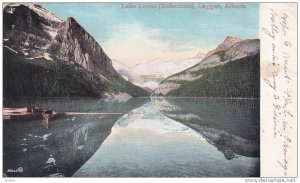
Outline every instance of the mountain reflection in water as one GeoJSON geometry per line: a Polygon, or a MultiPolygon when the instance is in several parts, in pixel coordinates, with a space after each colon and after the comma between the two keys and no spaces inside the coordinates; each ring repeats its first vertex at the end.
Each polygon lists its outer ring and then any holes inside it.
{"type": "Polygon", "coordinates": [[[251,99],[244,99],[240,100],[236,99],[173,99],[159,98],[154,100],[156,105],[162,113],[170,118],[180,122],[188,126],[196,131],[206,138],[208,143],[213,145],[225,155],[226,159],[232,159],[239,155],[250,157],[259,157],[260,153],[260,141],[259,131],[260,125],[259,100],[251,99]]]}
{"type": "Polygon", "coordinates": [[[112,177],[213,177],[233,176],[236,177],[255,176],[259,176],[259,105],[258,101],[209,100],[176,99],[178,104],[171,99],[153,99],[153,101],[149,102],[125,115],[113,126],[111,133],[91,159],[84,164],[73,176],[112,177]]]}
{"type": "MultiPolygon", "coordinates": [[[[19,176],[26,177],[59,176],[70,176],[88,160],[100,146],[110,133],[113,125],[122,115],[74,115],[72,116],[64,116],[54,120],[49,128],[45,127],[42,119],[27,121],[18,120],[5,122],[3,126],[4,130],[4,140],[3,159],[4,173],[6,176],[15,177],[19,176]],[[23,167],[23,173],[13,172],[6,172],[10,169],[16,169],[19,167],[23,167]],[[49,158],[52,162],[48,162],[49,158]]],[[[149,99],[132,99],[128,101],[93,99],[8,99],[4,101],[4,106],[14,107],[23,106],[31,107],[38,106],[42,109],[50,109],[61,112],[65,111],[80,112],[121,112],[126,113],[135,108],[139,107],[149,99]]]]}
{"type": "Polygon", "coordinates": [[[50,109],[61,112],[67,111],[78,112],[121,112],[125,115],[81,115],[63,116],[54,120],[49,128],[45,127],[40,119],[26,121],[18,120],[4,123],[4,174],[11,177],[64,176],[95,177],[209,177],[232,176],[236,177],[259,176],[259,100],[192,99],[171,99],[161,98],[151,99],[136,98],[127,101],[92,99],[8,99],[4,100],[4,107],[38,106],[42,109],[50,109]],[[16,169],[21,166],[25,170],[21,173],[15,172],[8,173],[7,169],[16,169]]]}

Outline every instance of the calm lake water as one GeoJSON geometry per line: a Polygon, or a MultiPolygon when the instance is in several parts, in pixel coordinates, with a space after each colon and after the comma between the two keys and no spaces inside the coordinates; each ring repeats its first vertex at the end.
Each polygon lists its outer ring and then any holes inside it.
{"type": "Polygon", "coordinates": [[[124,114],[104,115],[98,115],[82,114],[61,116],[51,121],[47,126],[42,119],[28,119],[4,121],[3,125],[4,149],[3,165],[4,175],[12,177],[69,176],[82,177],[224,177],[231,176],[236,177],[259,176],[260,168],[259,159],[260,153],[259,144],[259,100],[198,99],[135,98],[128,100],[77,99],[22,99],[4,99],[4,107],[37,106],[43,109],[52,109],[59,112],[119,112],[124,114]]]}

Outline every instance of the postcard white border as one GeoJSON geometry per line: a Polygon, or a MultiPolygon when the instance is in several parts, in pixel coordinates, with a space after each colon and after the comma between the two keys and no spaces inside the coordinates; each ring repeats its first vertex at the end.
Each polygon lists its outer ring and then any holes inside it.
{"type": "MultiPolygon", "coordinates": [[[[97,178],[57,178],[53,179],[41,178],[3,178],[2,176],[1,181],[8,182],[41,182],[39,181],[48,182],[75,182],[80,182],[84,181],[95,182],[113,182],[151,182],[155,181],[160,182],[182,182],[180,181],[189,182],[197,182],[201,181],[208,182],[224,182],[224,178],[190,178],[186,179],[180,178],[127,178],[123,179],[117,178],[101,178],[100,180],[97,178]]],[[[276,163],[267,156],[270,154],[277,154],[273,149],[278,148],[276,143],[272,145],[272,141],[267,141],[272,136],[264,131],[262,131],[267,129],[272,128],[272,124],[269,124],[267,114],[267,109],[263,109],[261,112],[261,174],[262,177],[275,177],[280,178],[282,172],[279,168],[277,173],[277,168],[273,169],[276,163]]],[[[293,147],[291,160],[293,165],[294,170],[288,174],[293,177],[298,176],[297,171],[297,166],[298,162],[297,155],[297,117],[295,123],[296,125],[292,134],[293,142],[295,146],[293,147]]],[[[296,57],[294,60],[293,69],[296,71],[292,77],[296,79],[294,84],[297,86],[297,61],[297,50],[295,47],[296,57]]],[[[231,178],[226,180],[234,183],[237,182],[246,182],[246,178],[231,178]]],[[[139,0],[139,2],[172,2],[172,0],[139,0]]],[[[252,178],[259,182],[267,182],[272,179],[256,178],[252,178]]],[[[12,0],[4,2],[36,2],[38,1],[31,0],[21,1],[12,0]]],[[[297,16],[297,8],[296,10],[296,16],[293,18],[297,18],[292,22],[297,28],[298,23],[297,16]]],[[[2,160],[3,150],[1,147],[0,170],[2,173],[2,160]]],[[[265,86],[261,84],[261,95],[263,98],[265,90],[265,86]]],[[[264,41],[261,37],[261,52],[265,49],[264,41]]],[[[82,2],[82,0],[64,0],[63,2],[82,2]]],[[[295,30],[293,37],[297,45],[297,30],[295,30]]],[[[295,98],[295,102],[293,111],[297,112],[297,98],[295,98]]],[[[110,2],[128,2],[128,0],[110,0],[110,2]]],[[[202,0],[195,1],[183,0],[180,2],[206,2],[202,0]]],[[[3,99],[3,85],[1,82],[0,87],[0,92],[3,99]]],[[[62,1],[57,0],[53,0],[41,1],[38,2],[60,2],[62,1]]],[[[269,100],[263,100],[261,106],[261,107],[268,106],[267,103],[263,104],[269,100]]],[[[297,95],[297,87],[293,87],[293,95],[297,95]]],[[[0,68],[1,75],[0,77],[2,82],[3,80],[2,75],[3,71],[1,66],[0,68]]],[[[273,6],[274,4],[268,3],[264,3],[264,6],[273,6]]],[[[258,2],[256,1],[246,0],[242,2],[258,2]]],[[[87,2],[98,2],[100,1],[94,0],[90,0],[87,2]]],[[[2,13],[0,16],[0,24],[2,24],[2,13]]],[[[0,100],[1,110],[3,105],[2,100],[0,100]]],[[[265,18],[261,17],[260,21],[263,22],[265,18]]],[[[225,0],[221,2],[232,2],[229,0],[225,0]]],[[[0,125],[1,132],[3,132],[2,125],[0,125]]],[[[0,52],[0,56],[2,60],[2,52],[0,52]]],[[[2,121],[2,114],[0,117],[0,121],[2,121]]],[[[262,58],[261,58],[261,62],[265,62],[262,58]]],[[[1,136],[1,142],[3,139],[2,134],[1,136]]],[[[281,9],[286,6],[280,6],[281,9]]],[[[276,1],[281,4],[286,4],[276,1]]],[[[2,35],[1,33],[1,39],[3,39],[2,35]]],[[[261,72],[263,75],[264,71],[261,72]]]]}

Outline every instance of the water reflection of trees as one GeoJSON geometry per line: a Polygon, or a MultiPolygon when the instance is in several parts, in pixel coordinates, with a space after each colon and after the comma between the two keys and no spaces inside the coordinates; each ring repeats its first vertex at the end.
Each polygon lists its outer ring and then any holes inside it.
{"type": "Polygon", "coordinates": [[[203,136],[207,141],[207,142],[216,147],[219,151],[223,153],[226,159],[230,160],[240,156],[255,157],[259,157],[260,153],[259,130],[259,100],[236,100],[214,99],[195,99],[155,98],[157,99],[152,99],[158,108],[163,114],[172,119],[182,123],[188,126],[203,136]]]}
{"type": "MultiPolygon", "coordinates": [[[[5,123],[4,126],[4,170],[14,167],[22,166],[25,171],[21,174],[15,173],[7,174],[7,176],[39,176],[58,175],[71,176],[93,155],[110,133],[114,123],[123,115],[79,115],[75,116],[65,116],[55,119],[45,127],[41,119],[37,120],[22,122],[24,121],[16,121],[5,123]],[[56,163],[51,165],[46,163],[50,156],[54,158],[56,163]]],[[[6,101],[6,105],[12,106],[38,106],[41,108],[50,108],[56,111],[65,111],[96,112],[102,111],[111,112],[121,112],[126,113],[134,109],[139,107],[149,100],[136,98],[126,101],[106,101],[98,99],[66,99],[65,101],[61,99],[25,99],[6,101]]]]}

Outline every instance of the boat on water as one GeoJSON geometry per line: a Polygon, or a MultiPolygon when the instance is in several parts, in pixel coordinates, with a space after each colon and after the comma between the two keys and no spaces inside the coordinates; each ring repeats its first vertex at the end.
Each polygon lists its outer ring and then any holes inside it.
{"type": "Polygon", "coordinates": [[[3,113],[5,114],[14,113],[28,113],[28,108],[27,107],[13,108],[8,108],[4,107],[3,109],[3,113]]]}
{"type": "Polygon", "coordinates": [[[24,121],[36,119],[40,119],[41,117],[41,113],[35,113],[31,112],[27,107],[7,108],[5,106],[3,109],[3,118],[5,121],[7,120],[11,121],[20,120],[24,121]]]}
{"type": "Polygon", "coordinates": [[[15,120],[20,120],[24,121],[25,120],[29,120],[44,119],[44,122],[48,123],[49,121],[50,120],[55,118],[58,117],[66,115],[118,115],[123,114],[125,113],[111,112],[56,112],[50,109],[46,110],[43,110],[35,106],[36,107],[29,108],[25,107],[15,108],[3,108],[3,114],[4,120],[14,121],[15,120]]]}

